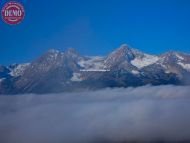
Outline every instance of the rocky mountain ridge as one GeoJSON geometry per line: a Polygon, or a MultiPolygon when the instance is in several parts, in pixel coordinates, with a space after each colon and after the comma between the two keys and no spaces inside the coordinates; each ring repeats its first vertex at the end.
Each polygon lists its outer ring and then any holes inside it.
{"type": "Polygon", "coordinates": [[[120,87],[139,86],[149,84],[155,85],[170,84],[180,85],[189,84],[190,78],[190,55],[188,54],[177,52],[168,52],[164,54],[158,56],[144,53],[125,44],[123,44],[117,49],[104,57],[96,56],[82,56],[77,52],[73,49],[69,49],[64,52],[59,51],[54,49],[49,50],[44,54],[40,57],[30,63],[22,64],[14,64],[7,67],[5,66],[0,66],[0,94],[8,94],[31,93],[53,93],[55,92],[74,91],[91,89],[93,90],[106,87],[120,87]]]}

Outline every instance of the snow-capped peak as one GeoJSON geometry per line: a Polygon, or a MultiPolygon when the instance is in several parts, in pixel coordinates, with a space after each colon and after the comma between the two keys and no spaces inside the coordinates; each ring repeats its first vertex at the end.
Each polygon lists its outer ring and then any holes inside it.
{"type": "Polygon", "coordinates": [[[156,63],[159,59],[159,57],[154,55],[150,55],[142,52],[136,49],[132,48],[126,44],[124,44],[119,47],[119,48],[114,51],[108,56],[106,60],[106,64],[109,66],[116,65],[122,62],[127,62],[133,66],[139,69],[140,69],[146,66],[156,63]]]}
{"type": "Polygon", "coordinates": [[[158,63],[167,71],[168,71],[172,73],[177,73],[178,75],[180,69],[179,67],[181,67],[181,69],[188,71],[190,71],[190,55],[184,53],[172,51],[166,53],[161,55],[160,58],[160,59],[158,63]]]}
{"type": "Polygon", "coordinates": [[[119,63],[120,63],[125,60],[129,61],[133,59],[134,57],[134,53],[133,51],[128,45],[124,44],[122,45],[117,49],[110,54],[108,56],[105,61],[105,64],[109,67],[113,66],[119,63]]]}

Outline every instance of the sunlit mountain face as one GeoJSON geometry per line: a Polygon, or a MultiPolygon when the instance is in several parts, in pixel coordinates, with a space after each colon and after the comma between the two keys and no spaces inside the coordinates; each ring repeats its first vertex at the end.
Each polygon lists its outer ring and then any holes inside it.
{"type": "Polygon", "coordinates": [[[73,49],[69,49],[63,52],[53,49],[49,50],[40,57],[28,63],[20,64],[15,64],[8,66],[0,66],[0,93],[3,94],[35,93],[51,93],[77,91],[89,89],[95,90],[107,87],[135,87],[149,84],[154,85],[164,85],[168,84],[179,85],[185,85],[189,84],[190,74],[190,55],[179,52],[172,51],[159,55],[151,55],[130,47],[130,46],[124,44],[106,56],[83,56],[73,49]]]}

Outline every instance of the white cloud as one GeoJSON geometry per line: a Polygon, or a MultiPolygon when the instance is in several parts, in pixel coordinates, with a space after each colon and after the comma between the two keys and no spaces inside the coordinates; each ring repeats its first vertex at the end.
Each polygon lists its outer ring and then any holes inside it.
{"type": "Polygon", "coordinates": [[[90,91],[74,93],[69,93],[45,95],[28,95],[6,96],[0,96],[0,143],[7,143],[64,143],[83,143],[111,141],[115,142],[133,140],[143,141],[162,140],[170,140],[175,141],[190,140],[190,130],[189,126],[190,114],[190,87],[170,86],[143,86],[145,87],[131,88],[126,88],[105,89],[97,91],[90,91]]]}

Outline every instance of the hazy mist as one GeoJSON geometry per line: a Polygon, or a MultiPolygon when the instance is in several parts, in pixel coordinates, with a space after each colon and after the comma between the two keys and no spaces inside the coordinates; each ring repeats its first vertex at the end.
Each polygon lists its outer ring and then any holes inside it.
{"type": "Polygon", "coordinates": [[[90,91],[74,93],[51,94],[47,95],[37,95],[31,94],[12,96],[0,96],[0,143],[81,143],[101,142],[143,141],[190,141],[190,87],[186,86],[172,86],[146,86],[135,88],[123,88],[105,89],[97,91],[90,91]]]}

